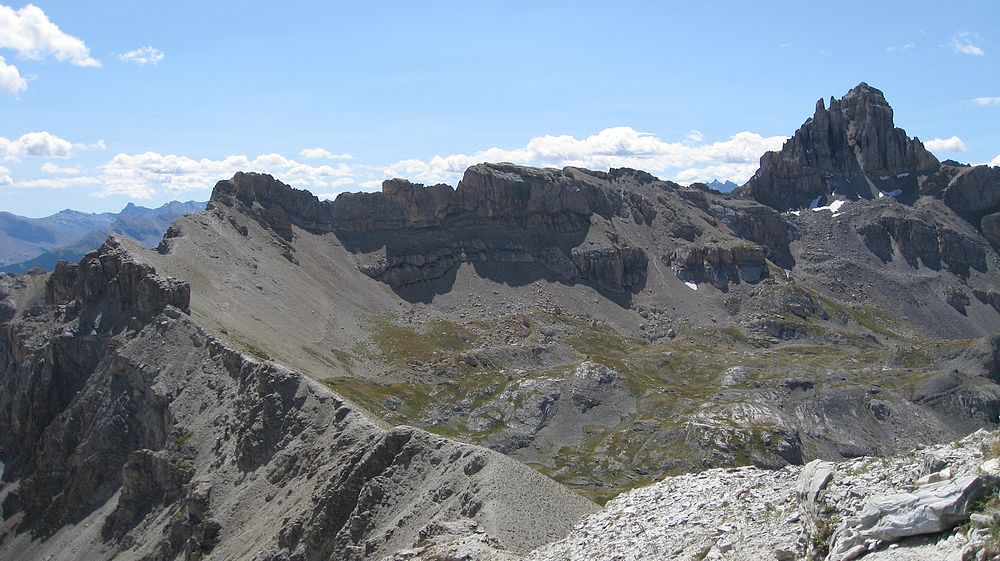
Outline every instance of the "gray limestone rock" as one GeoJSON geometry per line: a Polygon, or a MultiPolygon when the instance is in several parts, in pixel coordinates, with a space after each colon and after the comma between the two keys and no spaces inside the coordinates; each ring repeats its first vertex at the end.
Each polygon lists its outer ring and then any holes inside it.
{"type": "Polygon", "coordinates": [[[913,193],[917,191],[917,176],[935,172],[939,166],[938,160],[915,138],[911,139],[893,123],[893,112],[880,91],[862,82],[840,99],[831,98],[828,109],[822,99],[817,101],[814,115],[785,144],[780,152],[768,152],[761,159],[760,169],[738,192],[780,210],[803,207],[834,192],[842,195],[875,198],[880,191],[902,190],[913,193]]]}

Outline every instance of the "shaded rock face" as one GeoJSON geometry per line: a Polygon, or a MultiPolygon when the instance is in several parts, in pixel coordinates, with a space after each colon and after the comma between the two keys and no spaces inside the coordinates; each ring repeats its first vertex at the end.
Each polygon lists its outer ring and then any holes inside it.
{"type": "Polygon", "coordinates": [[[222,181],[216,185],[211,202],[228,206],[239,205],[256,209],[253,216],[287,239],[291,238],[290,223],[314,232],[362,232],[383,230],[414,229],[447,225],[477,225],[485,220],[540,232],[568,232],[586,228],[591,214],[609,215],[618,210],[624,201],[609,199],[606,193],[592,184],[558,170],[526,168],[507,164],[480,164],[469,168],[456,190],[443,184],[428,187],[399,179],[385,180],[381,193],[343,193],[334,201],[321,201],[307,191],[293,189],[267,175],[238,172],[232,180],[222,181]]]}
{"type": "Polygon", "coordinates": [[[955,166],[945,165],[929,184],[928,191],[940,199],[949,207],[972,224],[994,248],[1000,251],[1000,167],[978,166],[955,166]]]}
{"type": "Polygon", "coordinates": [[[876,198],[880,190],[886,192],[898,189],[914,195],[918,189],[918,176],[936,172],[940,162],[915,138],[908,138],[904,130],[894,127],[892,110],[879,90],[862,82],[840,99],[831,98],[829,108],[819,99],[814,114],[785,144],[780,152],[768,152],[762,157],[760,169],[738,192],[779,210],[807,207],[812,201],[835,192],[850,197],[876,198]]]}
{"type": "Polygon", "coordinates": [[[944,226],[932,224],[912,216],[882,216],[877,222],[866,224],[858,229],[869,249],[884,262],[893,261],[893,243],[908,263],[915,268],[921,265],[933,269],[940,269],[943,262],[953,272],[962,277],[967,277],[970,269],[987,272],[986,249],[980,241],[961,234],[944,226]]]}
{"type": "Polygon", "coordinates": [[[732,246],[711,245],[707,246],[688,246],[676,249],[671,257],[665,259],[682,281],[700,283],[709,282],[721,290],[726,290],[730,283],[738,284],[742,282],[757,283],[769,275],[764,249],[752,244],[740,244],[732,246]]]}
{"type": "Polygon", "coordinates": [[[974,215],[994,211],[1000,208],[1000,167],[976,166],[961,168],[948,183],[942,194],[942,198],[947,205],[960,214],[974,215]]]}
{"type": "Polygon", "coordinates": [[[591,216],[624,216],[638,224],[650,224],[657,214],[653,205],[639,194],[609,189],[609,183],[617,178],[649,183],[656,178],[630,170],[614,170],[610,173],[527,168],[505,164],[482,164],[469,168],[455,190],[446,185],[425,186],[398,179],[385,181],[381,193],[343,193],[333,202],[320,201],[306,191],[295,190],[265,175],[239,173],[231,180],[217,183],[211,205],[237,207],[288,242],[292,239],[291,224],[315,233],[336,233],[351,250],[365,256],[359,266],[363,273],[396,287],[442,278],[462,263],[481,264],[535,263],[554,278],[570,282],[588,282],[616,293],[639,290],[645,281],[647,257],[641,249],[610,239],[595,247],[579,247],[591,227],[591,216]]]}
{"type": "Polygon", "coordinates": [[[24,523],[43,535],[77,518],[109,497],[120,483],[120,469],[132,449],[161,447],[167,432],[163,398],[149,387],[148,373],[142,367],[115,353],[115,346],[108,338],[113,330],[121,330],[127,318],[147,320],[170,306],[178,317],[188,305],[189,289],[185,283],[157,277],[153,269],[134,260],[116,238],[111,238],[97,251],[85,257],[79,266],[62,262],[46,284],[46,300],[67,328],[35,333],[6,322],[0,326],[0,346],[9,359],[5,360],[0,395],[0,447],[3,451],[7,479],[22,479],[18,493],[7,498],[25,514],[24,523]]]}

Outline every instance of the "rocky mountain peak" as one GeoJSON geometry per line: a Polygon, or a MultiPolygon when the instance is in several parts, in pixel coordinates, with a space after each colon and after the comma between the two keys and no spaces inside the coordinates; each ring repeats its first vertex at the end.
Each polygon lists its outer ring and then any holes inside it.
{"type": "Polygon", "coordinates": [[[768,152],[761,159],[761,166],[755,175],[737,191],[780,210],[803,207],[818,199],[835,193],[851,197],[877,198],[880,192],[900,191],[904,196],[916,196],[918,189],[918,176],[935,172],[939,167],[939,162],[918,139],[908,137],[904,130],[895,126],[893,111],[881,91],[865,83],[861,83],[839,99],[831,97],[828,109],[821,98],[817,101],[814,115],[803,124],[778,152],[768,152]]]}

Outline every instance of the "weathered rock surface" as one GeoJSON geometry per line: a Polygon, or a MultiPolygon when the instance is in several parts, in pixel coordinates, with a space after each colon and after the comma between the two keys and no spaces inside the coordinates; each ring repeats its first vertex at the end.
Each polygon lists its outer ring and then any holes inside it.
{"type": "Polygon", "coordinates": [[[838,463],[818,461],[776,470],[749,468],[715,470],[667,478],[661,482],[623,494],[607,504],[602,512],[586,517],[567,537],[529,553],[529,561],[592,559],[637,560],[655,558],[742,560],[868,559],[941,561],[957,559],[988,559],[985,549],[996,546],[987,536],[994,514],[973,512],[973,500],[996,491],[1000,466],[996,459],[983,462],[1000,435],[981,430],[956,443],[915,450],[909,456],[882,458],[867,457],[838,463]]]}
{"type": "Polygon", "coordinates": [[[779,210],[802,208],[835,192],[850,197],[876,198],[880,192],[899,190],[912,194],[917,192],[917,176],[936,172],[940,162],[915,138],[911,139],[893,123],[893,112],[880,91],[862,82],[840,99],[831,98],[828,109],[822,99],[817,101],[815,113],[785,144],[780,152],[768,152],[761,159],[761,168],[737,193],[748,196],[779,210]]]}
{"type": "Polygon", "coordinates": [[[769,276],[764,249],[754,244],[743,243],[729,246],[684,246],[675,250],[672,256],[665,260],[675,271],[679,279],[698,284],[707,282],[725,291],[731,283],[739,284],[740,282],[755,283],[769,276]]]}
{"type": "MultiPolygon", "coordinates": [[[[456,189],[443,185],[425,186],[398,179],[386,180],[381,193],[344,193],[332,202],[320,201],[308,192],[295,190],[265,175],[241,173],[216,185],[211,204],[240,208],[288,242],[292,239],[292,225],[317,233],[335,232],[361,253],[372,253],[368,246],[385,248],[358,265],[364,273],[396,287],[442,278],[461,263],[534,263],[563,280],[590,282],[616,293],[640,289],[645,279],[647,257],[642,250],[614,240],[605,240],[597,247],[578,247],[591,225],[591,216],[625,215],[639,223],[650,223],[657,214],[652,204],[633,192],[629,197],[608,187],[615,177],[629,175],[621,170],[603,174],[570,168],[562,171],[528,168],[506,164],[482,164],[469,168],[456,189]]],[[[638,178],[648,183],[654,179],[650,176],[638,178]]]]}
{"type": "Polygon", "coordinates": [[[870,544],[880,542],[895,542],[907,537],[928,534],[936,534],[950,529],[969,519],[971,502],[984,494],[991,484],[978,475],[966,475],[961,477],[925,484],[911,492],[870,497],[856,517],[846,519],[833,535],[829,559],[833,561],[850,561],[868,552],[870,544]]]}
{"type": "Polygon", "coordinates": [[[55,304],[0,325],[0,460],[3,464],[0,558],[188,560],[247,556],[260,561],[283,559],[378,559],[420,544],[428,524],[449,523],[478,530],[461,538],[481,543],[482,559],[502,551],[521,552],[562,535],[577,516],[595,509],[592,504],[500,454],[405,427],[382,429],[321,385],[273,363],[251,361],[206,333],[185,313],[187,285],[160,277],[137,257],[142,251],[111,239],[96,254],[33,288],[55,304]]]}

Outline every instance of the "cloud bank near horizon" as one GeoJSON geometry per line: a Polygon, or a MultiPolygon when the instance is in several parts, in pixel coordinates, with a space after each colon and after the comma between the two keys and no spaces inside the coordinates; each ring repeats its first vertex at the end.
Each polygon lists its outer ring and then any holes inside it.
{"type": "MultiPolygon", "coordinates": [[[[399,177],[426,184],[445,183],[455,185],[469,166],[484,162],[503,162],[542,167],[572,166],[598,170],[620,167],[635,168],[684,183],[717,179],[743,183],[756,171],[760,156],[767,151],[780,149],[787,136],[767,137],[743,130],[722,141],[706,142],[701,131],[690,131],[679,141],[667,141],[654,134],[623,126],[607,128],[583,138],[566,135],[546,135],[532,138],[523,146],[511,148],[494,147],[473,152],[433,156],[427,159],[411,158],[379,165],[359,162],[349,153],[338,154],[321,147],[303,148],[298,155],[304,159],[348,160],[318,165],[307,164],[281,154],[272,153],[255,156],[233,155],[221,159],[203,158],[149,151],[134,154],[118,153],[106,162],[90,168],[78,164],[59,166],[47,161],[39,168],[46,176],[16,180],[8,170],[3,176],[8,187],[27,189],[90,188],[92,196],[103,197],[121,195],[136,199],[150,199],[159,194],[177,195],[188,192],[211,190],[216,181],[227,178],[239,170],[269,173],[295,187],[308,189],[327,199],[345,190],[376,190],[384,179],[399,177]]],[[[79,150],[104,147],[103,141],[90,145],[72,142],[45,131],[26,133],[17,139],[0,138],[0,158],[19,163],[26,158],[73,160],[79,150]]]]}

